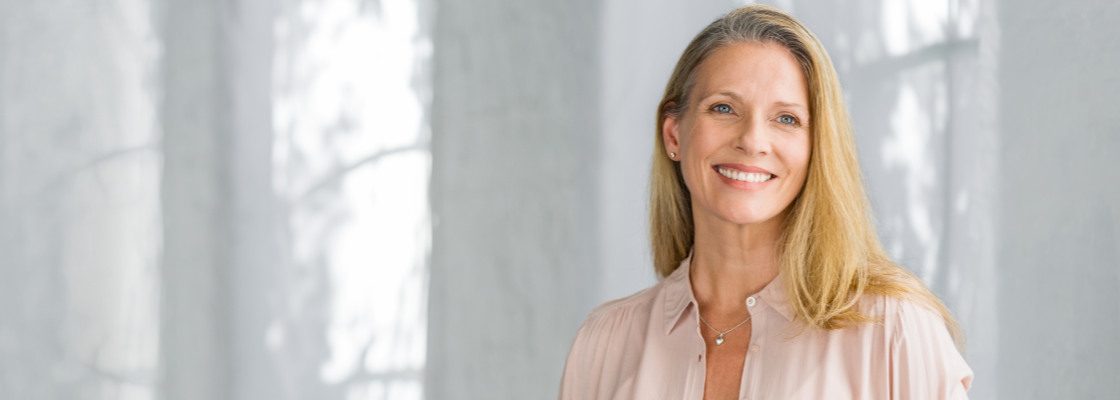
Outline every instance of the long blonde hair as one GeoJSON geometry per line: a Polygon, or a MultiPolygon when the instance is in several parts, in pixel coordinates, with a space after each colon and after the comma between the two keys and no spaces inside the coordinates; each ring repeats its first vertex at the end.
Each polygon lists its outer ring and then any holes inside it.
{"type": "Polygon", "coordinates": [[[653,256],[656,271],[662,278],[673,272],[692,247],[695,234],[689,193],[678,164],[666,156],[662,128],[664,119],[670,116],[678,117],[688,109],[694,71],[706,56],[722,46],[738,42],[763,42],[783,45],[797,59],[807,80],[810,103],[811,153],[806,180],[801,192],[788,208],[779,245],[779,263],[793,308],[798,317],[810,325],[825,329],[836,329],[877,320],[859,312],[857,304],[863,294],[878,294],[914,300],[940,313],[958,346],[963,348],[963,338],[956,322],[944,304],[913,274],[891,261],[880,244],[870,217],[869,205],[862,183],[852,131],[845,109],[839,82],[829,57],[817,38],[794,18],[774,8],[760,5],[750,5],[735,10],[711,23],[694,38],[684,51],[671,76],[657,111],[656,135],[651,178],[650,225],[653,256]]]}

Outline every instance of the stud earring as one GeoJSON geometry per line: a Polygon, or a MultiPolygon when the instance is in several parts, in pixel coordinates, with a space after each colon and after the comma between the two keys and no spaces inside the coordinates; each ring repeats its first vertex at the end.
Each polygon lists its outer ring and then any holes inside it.
{"type": "Polygon", "coordinates": [[[677,155],[676,154],[675,152],[670,152],[669,155],[672,160],[676,160],[677,155]]]}

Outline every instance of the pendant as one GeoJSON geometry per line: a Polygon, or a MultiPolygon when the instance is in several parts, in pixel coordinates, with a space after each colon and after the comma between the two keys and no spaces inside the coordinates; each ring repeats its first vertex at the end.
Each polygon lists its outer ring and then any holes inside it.
{"type": "Polygon", "coordinates": [[[724,335],[722,334],[720,334],[716,337],[715,342],[715,343],[717,346],[722,344],[724,341],[724,335]]]}

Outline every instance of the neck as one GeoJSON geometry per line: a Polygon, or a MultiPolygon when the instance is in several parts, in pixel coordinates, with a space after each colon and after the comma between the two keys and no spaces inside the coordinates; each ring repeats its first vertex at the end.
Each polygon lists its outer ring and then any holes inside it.
{"type": "Polygon", "coordinates": [[[778,276],[778,242],[781,231],[781,216],[756,224],[735,224],[713,217],[705,218],[698,215],[694,217],[696,231],[692,258],[690,264],[690,277],[694,294],[702,309],[707,310],[706,314],[738,315],[742,313],[746,298],[756,293],[778,276]]]}

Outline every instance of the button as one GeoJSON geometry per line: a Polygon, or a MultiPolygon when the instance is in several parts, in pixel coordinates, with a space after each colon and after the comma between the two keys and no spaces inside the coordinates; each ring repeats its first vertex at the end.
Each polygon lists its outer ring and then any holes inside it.
{"type": "Polygon", "coordinates": [[[747,298],[746,303],[748,307],[752,307],[755,306],[756,302],[756,298],[753,296],[751,296],[747,298]]]}
{"type": "Polygon", "coordinates": [[[758,352],[761,346],[754,344],[750,346],[750,351],[754,352],[758,352]]]}

